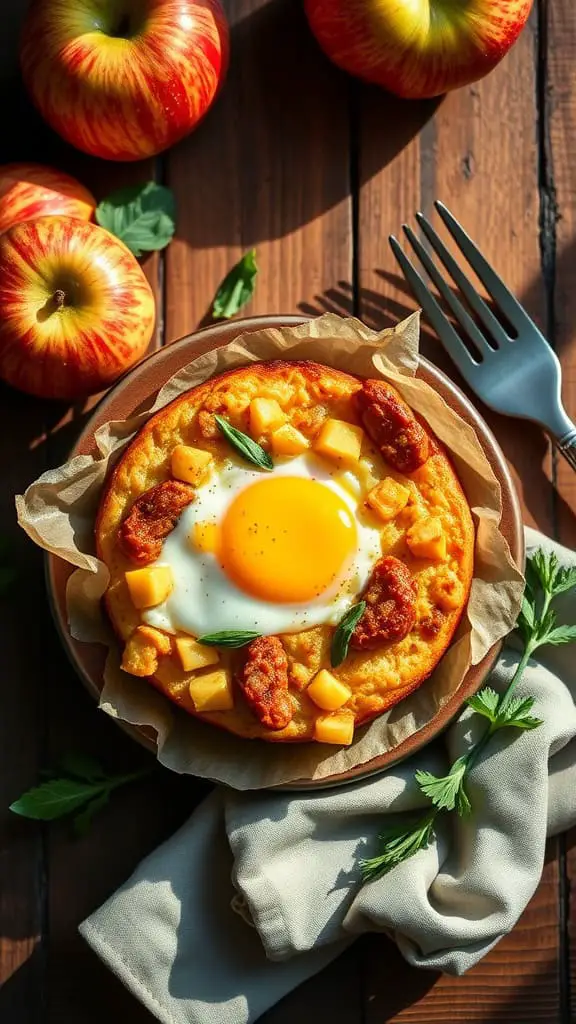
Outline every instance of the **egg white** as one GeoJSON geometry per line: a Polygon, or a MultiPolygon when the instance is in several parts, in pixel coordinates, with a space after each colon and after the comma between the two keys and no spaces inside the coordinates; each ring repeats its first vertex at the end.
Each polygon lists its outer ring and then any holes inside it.
{"type": "Polygon", "coordinates": [[[273,603],[261,600],[237,587],[221,568],[215,554],[197,551],[191,540],[194,524],[214,521],[221,523],[229,506],[240,491],[263,478],[264,473],[232,459],[212,474],[206,483],[197,489],[195,501],[184,510],[175,528],[164,542],[161,556],[155,564],[170,566],[175,587],[164,603],[143,612],[143,619],[149,624],[168,632],[184,632],[195,636],[229,630],[250,630],[265,635],[296,632],[321,624],[337,624],[349,607],[355,603],[381,553],[380,534],[363,511],[365,484],[362,473],[345,472],[311,453],[276,462],[274,475],[303,477],[316,480],[337,494],[353,513],[357,531],[357,548],[342,580],[315,600],[304,604],[273,603]]]}

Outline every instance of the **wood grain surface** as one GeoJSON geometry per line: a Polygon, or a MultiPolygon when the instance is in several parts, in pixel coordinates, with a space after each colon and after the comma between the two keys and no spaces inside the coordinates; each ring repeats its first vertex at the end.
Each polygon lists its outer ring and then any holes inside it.
{"type": "MultiPolygon", "coordinates": [[[[172,186],[178,203],[178,235],[167,251],[145,261],[159,307],[154,345],[167,344],[207,321],[214,291],[233,262],[254,245],[260,269],[257,291],[246,313],[295,312],[357,314],[374,328],[395,322],[415,308],[387,247],[389,233],[399,234],[418,208],[432,216],[435,197],[447,202],[545,331],[562,359],[567,408],[576,412],[576,176],[576,9],[572,0],[540,0],[518,45],[490,78],[438,101],[407,103],[348,79],[325,61],[307,30],[300,5],[289,0],[227,0],[232,30],[232,58],[228,84],[201,129],[158,160],[139,165],[110,165],[82,156],[56,138],[34,114],[18,82],[14,48],[23,5],[17,0],[4,0],[0,76],[4,115],[0,160],[41,159],[77,173],[100,197],[119,185],[153,177],[172,186]]],[[[124,989],[77,936],[77,924],[125,879],[139,860],[182,822],[207,790],[204,785],[156,770],[148,780],[119,791],[85,838],[75,839],[64,824],[48,828],[10,816],[7,805],[38,778],[39,770],[75,746],[99,755],[113,771],[154,763],[91,704],[62,654],[46,607],[40,555],[16,527],[11,497],[44,469],[62,460],[92,403],[73,408],[33,401],[0,387],[0,526],[19,574],[11,595],[1,600],[3,672],[0,712],[0,1022],[6,1024],[100,1024],[105,1020],[149,1024],[154,1019],[124,989]]],[[[576,876],[576,833],[550,842],[542,883],[514,931],[461,980],[411,969],[384,936],[365,936],[333,965],[265,1014],[266,1024],[329,1019],[339,1024],[448,1024],[452,1022],[567,1024],[576,1018],[576,906],[570,883],[576,876]]],[[[518,484],[526,519],[567,544],[576,545],[576,479],[536,430],[483,411],[502,445],[518,484]]],[[[425,353],[458,380],[432,331],[423,323],[425,353]]]]}

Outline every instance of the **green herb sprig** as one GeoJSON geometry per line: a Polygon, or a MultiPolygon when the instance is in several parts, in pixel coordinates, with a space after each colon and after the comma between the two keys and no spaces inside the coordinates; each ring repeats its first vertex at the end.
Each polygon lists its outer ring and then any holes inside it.
{"type": "Polygon", "coordinates": [[[59,774],[49,771],[51,777],[36,787],[31,788],[9,806],[10,811],[23,817],[37,820],[50,821],[74,814],[73,823],[75,834],[82,835],[87,831],[95,815],[107,804],[112,792],[120,787],[136,781],[150,774],[155,768],[149,768],[124,774],[108,775],[99,762],[87,754],[73,752],[62,757],[58,765],[59,774]]]}
{"type": "Polygon", "coordinates": [[[205,634],[199,637],[197,643],[208,646],[216,646],[232,648],[239,648],[244,646],[263,635],[257,632],[245,631],[224,631],[211,634],[205,634]]]}
{"type": "Polygon", "coordinates": [[[159,250],[168,245],[175,233],[175,203],[173,194],[169,188],[150,181],[142,185],[129,186],[116,190],[98,204],[95,213],[97,223],[119,238],[137,258],[145,252],[159,250]]]}
{"type": "Polygon", "coordinates": [[[257,466],[262,469],[269,471],[274,468],[273,460],[269,454],[256,442],[248,435],[230,425],[227,420],[219,415],[215,415],[214,419],[220,431],[226,439],[245,460],[257,466]]]}
{"type": "Polygon", "coordinates": [[[421,790],[431,800],[431,806],[422,817],[386,829],[380,836],[380,849],[376,856],[360,861],[363,881],[370,881],[385,875],[393,868],[419,851],[428,847],[434,836],[435,820],[440,813],[456,811],[461,817],[470,814],[472,807],[466,788],[467,777],[486,745],[497,731],[503,728],[536,729],[543,722],[531,714],[535,701],[534,697],[520,698],[513,693],[531,657],[539,647],[576,642],[576,625],[558,626],[552,603],[556,597],[576,588],[576,568],[561,568],[556,556],[539,549],[528,560],[526,571],[526,585],[520,614],[516,626],[523,644],[521,660],[506,691],[500,696],[490,687],[485,687],[467,701],[469,707],[489,721],[486,729],[467,754],[457,759],[446,776],[438,777],[429,772],[416,771],[415,778],[421,790]]]}
{"type": "Polygon", "coordinates": [[[212,315],[215,319],[228,319],[232,317],[250,300],[255,290],[258,267],[256,263],[256,249],[251,249],[235,264],[223,280],[219,287],[213,302],[212,315]]]}
{"type": "Polygon", "coordinates": [[[361,601],[351,607],[341,620],[333,636],[331,646],[331,663],[332,667],[337,667],[344,662],[347,656],[350,641],[355,628],[366,609],[366,601],[361,601]]]}

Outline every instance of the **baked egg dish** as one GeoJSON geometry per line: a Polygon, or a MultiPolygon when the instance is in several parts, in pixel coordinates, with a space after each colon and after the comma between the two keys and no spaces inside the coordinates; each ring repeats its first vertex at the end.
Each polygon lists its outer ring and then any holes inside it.
{"type": "Polygon", "coordinates": [[[122,454],[106,483],[96,522],[97,552],[111,575],[104,599],[107,613],[123,646],[122,669],[157,688],[185,711],[248,739],[351,744],[356,727],[375,718],[409,694],[429,676],[449,645],[467,603],[473,571],[474,529],[466,498],[447,453],[429,428],[385,380],[363,380],[317,363],[276,361],[246,366],[214,378],[180,396],[149,419],[122,454]]]}

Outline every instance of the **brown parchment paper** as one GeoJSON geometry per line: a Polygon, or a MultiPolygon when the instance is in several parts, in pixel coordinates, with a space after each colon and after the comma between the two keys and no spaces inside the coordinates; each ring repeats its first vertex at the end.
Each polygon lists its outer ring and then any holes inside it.
{"type": "Polygon", "coordinates": [[[113,717],[135,725],[147,725],[157,732],[158,758],[167,768],[221,782],[241,790],[267,787],[306,778],[319,780],[363,763],[396,746],[427,724],[460,685],[470,665],[478,663],[492,646],[510,631],[519,612],[523,583],[499,527],[501,515],[500,487],[473,431],[426,383],[415,378],[418,359],[419,318],[417,313],[395,327],[376,334],[358,321],[327,314],[293,328],[274,328],[238,336],[231,344],[198,356],[165,384],[148,411],[128,420],[105,423],[96,433],[97,457],[80,456],[41,477],[16,499],[19,523],[36,543],[76,566],[66,590],[70,632],[77,640],[104,643],[109,647],[100,707],[113,717]],[[100,600],[108,581],[107,568],[94,555],[94,518],[108,468],[147,418],[174,398],[213,375],[255,360],[309,358],[364,377],[380,376],[394,384],[412,408],[419,412],[449,449],[473,511],[476,528],[475,572],[467,611],[454,642],[429,680],[418,690],[358,733],[351,748],[339,749],[313,744],[273,744],[236,738],[179,710],[145,681],[121,672],[119,648],[102,613],[100,600]]]}

